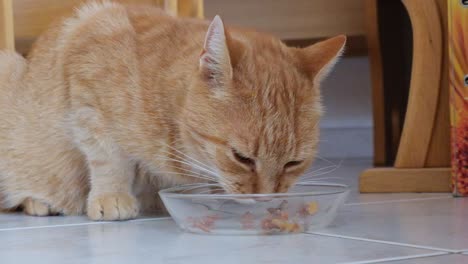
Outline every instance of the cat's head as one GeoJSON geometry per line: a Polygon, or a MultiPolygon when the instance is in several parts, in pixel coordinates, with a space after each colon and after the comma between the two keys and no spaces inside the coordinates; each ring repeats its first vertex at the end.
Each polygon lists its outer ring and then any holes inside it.
{"type": "Polygon", "coordinates": [[[257,33],[249,33],[237,34],[233,31],[227,31],[219,17],[215,17],[208,29],[203,49],[199,61],[199,71],[192,83],[182,117],[182,137],[188,153],[208,164],[217,175],[219,181],[229,193],[264,193],[285,192],[311,164],[315,157],[319,140],[319,121],[322,114],[322,108],[319,84],[332,67],[342,52],[346,40],[345,36],[338,36],[303,49],[289,48],[273,37],[257,33]]]}

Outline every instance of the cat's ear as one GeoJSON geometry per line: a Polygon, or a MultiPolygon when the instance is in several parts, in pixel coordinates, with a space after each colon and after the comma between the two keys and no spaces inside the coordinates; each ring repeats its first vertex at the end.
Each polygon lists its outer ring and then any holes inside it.
{"type": "Polygon", "coordinates": [[[302,62],[302,67],[304,67],[307,73],[313,78],[314,82],[319,83],[324,79],[331,70],[338,60],[343,53],[346,41],[346,36],[340,35],[335,37],[322,41],[300,50],[301,54],[302,62]]]}
{"type": "Polygon", "coordinates": [[[203,50],[200,56],[200,70],[203,78],[206,78],[207,81],[212,82],[216,85],[220,85],[222,84],[232,77],[232,68],[224,25],[220,17],[216,15],[210,25],[206,34],[203,50]]]}

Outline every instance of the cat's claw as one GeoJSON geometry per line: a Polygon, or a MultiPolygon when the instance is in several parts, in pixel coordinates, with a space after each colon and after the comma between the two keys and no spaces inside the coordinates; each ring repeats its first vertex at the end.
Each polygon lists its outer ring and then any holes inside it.
{"type": "Polygon", "coordinates": [[[130,194],[126,193],[111,193],[107,194],[103,194],[94,196],[90,196],[88,203],[87,212],[88,217],[92,220],[100,221],[111,220],[126,220],[134,218],[138,215],[139,209],[138,203],[135,197],[130,194]]]}

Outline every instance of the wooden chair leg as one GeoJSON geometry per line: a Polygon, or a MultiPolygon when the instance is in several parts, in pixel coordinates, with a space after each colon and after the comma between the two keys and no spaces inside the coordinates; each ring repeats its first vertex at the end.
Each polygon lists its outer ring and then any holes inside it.
{"type": "Polygon", "coordinates": [[[432,136],[431,143],[426,160],[425,167],[448,167],[451,161],[450,152],[450,129],[449,115],[450,117],[449,108],[449,66],[448,43],[448,9],[447,0],[437,0],[438,8],[442,23],[443,35],[442,47],[443,53],[443,57],[442,61],[440,91],[436,117],[435,116],[434,130],[432,136]]]}
{"type": "Polygon", "coordinates": [[[12,0],[0,0],[0,50],[4,49],[13,50],[15,49],[14,40],[13,17],[12,0]]]}
{"type": "Polygon", "coordinates": [[[413,62],[411,78],[410,91],[406,117],[396,160],[395,167],[404,168],[420,168],[424,167],[429,149],[431,137],[433,132],[439,97],[442,59],[442,31],[441,20],[435,0],[402,0],[409,13],[413,29],[413,62]]]}
{"type": "Polygon", "coordinates": [[[370,169],[362,173],[360,180],[360,192],[449,192],[450,168],[448,109],[448,102],[447,95],[448,89],[447,72],[447,55],[443,48],[446,29],[445,25],[446,13],[446,0],[402,0],[409,13],[413,30],[413,62],[409,98],[404,127],[395,164],[393,168],[370,169]]]}
{"type": "Polygon", "coordinates": [[[366,29],[368,48],[370,67],[371,72],[372,90],[374,133],[374,165],[379,166],[387,164],[386,134],[385,121],[385,103],[383,81],[383,68],[378,27],[377,0],[365,0],[366,22],[366,29]]]}

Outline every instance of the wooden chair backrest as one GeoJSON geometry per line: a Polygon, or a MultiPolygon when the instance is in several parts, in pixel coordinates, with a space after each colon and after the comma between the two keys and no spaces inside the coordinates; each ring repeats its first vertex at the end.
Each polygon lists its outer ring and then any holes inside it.
{"type": "MultiPolygon", "coordinates": [[[[65,1],[61,0],[0,0],[0,49],[14,49],[16,43],[16,48],[19,52],[26,53],[34,39],[44,31],[50,23],[58,18],[70,15],[74,8],[87,1],[81,0],[69,0],[65,1]]],[[[203,0],[114,0],[112,1],[129,4],[152,4],[163,8],[174,15],[194,17],[203,17],[203,0]]]]}
{"type": "MultiPolygon", "coordinates": [[[[272,33],[282,39],[288,44],[296,46],[308,45],[318,40],[340,34],[346,34],[349,38],[346,54],[362,55],[367,53],[364,36],[365,35],[364,8],[363,0],[352,0],[340,1],[318,0],[213,0],[110,0],[112,1],[130,4],[152,4],[163,8],[170,13],[177,16],[194,17],[211,19],[215,14],[220,14],[226,24],[258,29],[257,30],[272,33]]],[[[0,0],[0,49],[15,49],[24,54],[28,52],[32,43],[37,36],[42,33],[53,20],[70,14],[75,7],[88,0],[0,0]]]]}

